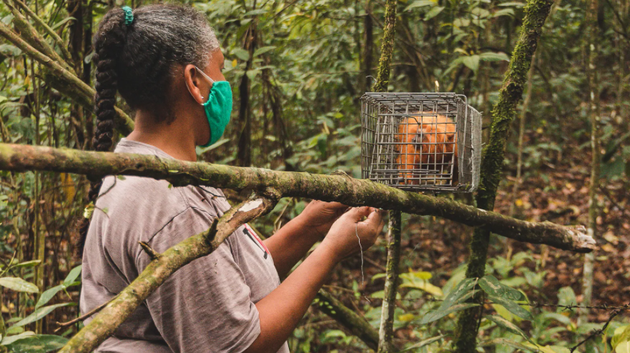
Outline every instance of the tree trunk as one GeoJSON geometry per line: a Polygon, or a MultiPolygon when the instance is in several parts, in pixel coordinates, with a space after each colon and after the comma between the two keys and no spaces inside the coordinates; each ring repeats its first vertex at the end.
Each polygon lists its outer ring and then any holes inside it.
{"type": "Polygon", "coordinates": [[[373,46],[374,42],[373,35],[373,23],[371,7],[371,0],[366,0],[365,10],[366,12],[364,19],[364,36],[363,67],[362,72],[363,74],[361,78],[362,86],[362,91],[365,92],[369,90],[371,80],[369,76],[371,75],[371,71],[373,63],[373,46]]]}
{"type": "MultiPolygon", "coordinates": [[[[527,74],[530,68],[532,57],[535,53],[543,25],[549,13],[552,2],[548,0],[529,0],[525,10],[525,15],[520,36],[512,55],[509,67],[499,94],[499,100],[492,111],[493,117],[489,141],[483,152],[479,191],[476,197],[477,204],[481,209],[490,210],[494,209],[494,203],[498,186],[503,176],[502,169],[503,160],[511,123],[515,120],[517,103],[521,100],[527,74]]],[[[455,340],[456,351],[460,353],[471,353],[476,352],[476,340],[478,332],[478,324],[481,313],[479,308],[471,308],[460,314],[457,326],[457,336],[455,340]]],[[[466,274],[467,278],[479,278],[484,275],[491,230],[480,228],[476,228],[470,243],[471,253],[466,274]]],[[[477,302],[481,301],[481,290],[472,300],[477,302]]]]}
{"type": "MultiPolygon", "coordinates": [[[[592,158],[591,173],[589,191],[589,208],[587,232],[594,240],[596,237],[597,219],[599,211],[597,195],[599,185],[600,163],[600,140],[599,135],[600,115],[599,82],[597,70],[598,40],[598,36],[599,32],[596,23],[596,17],[598,6],[598,0],[588,0],[587,25],[589,32],[586,45],[587,65],[587,72],[589,92],[589,108],[591,127],[591,136],[592,158]]],[[[582,288],[583,299],[582,306],[590,306],[592,297],[594,256],[587,254],[584,259],[584,268],[582,288]]],[[[578,325],[588,322],[588,316],[589,310],[586,308],[581,308],[578,325]]]]}
{"type": "Polygon", "coordinates": [[[240,96],[239,112],[240,134],[238,144],[237,163],[241,166],[251,166],[252,161],[251,150],[251,140],[252,128],[250,98],[250,80],[247,73],[252,68],[253,62],[253,56],[256,45],[256,19],[254,19],[246,32],[244,40],[244,49],[248,51],[249,56],[239,87],[239,98],[240,96]]]}

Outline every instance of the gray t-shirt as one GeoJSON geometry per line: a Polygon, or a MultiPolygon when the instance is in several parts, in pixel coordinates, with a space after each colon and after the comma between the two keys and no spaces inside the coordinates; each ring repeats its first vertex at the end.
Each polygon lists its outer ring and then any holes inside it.
{"type": "MultiPolygon", "coordinates": [[[[243,225],[211,254],[193,261],[176,272],[133,313],[96,351],[125,353],[218,352],[243,352],[260,334],[259,315],[255,304],[278,286],[280,281],[272,259],[264,244],[249,226],[243,225]]],[[[134,280],[151,261],[138,243],[145,240],[155,251],[162,252],[183,240],[209,228],[214,218],[223,214],[230,206],[220,190],[210,187],[170,187],[167,181],[141,177],[127,176],[123,178],[109,176],[104,179],[91,221],[83,256],[82,286],[80,309],[84,313],[111,299],[134,280]]],[[[173,158],[154,146],[122,138],[114,152],[146,154],[167,158],[173,158]]],[[[289,353],[286,342],[278,352],[289,353]]]]}

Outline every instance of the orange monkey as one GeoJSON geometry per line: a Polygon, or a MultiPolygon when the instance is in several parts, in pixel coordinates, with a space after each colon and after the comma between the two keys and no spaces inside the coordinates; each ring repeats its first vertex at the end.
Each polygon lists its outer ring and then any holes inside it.
{"type": "MultiPolygon", "coordinates": [[[[400,122],[395,140],[404,144],[397,145],[399,154],[396,160],[398,169],[410,171],[402,174],[405,178],[404,184],[418,184],[420,180],[414,180],[414,169],[432,170],[440,172],[445,171],[450,172],[450,164],[453,159],[457,162],[457,139],[456,126],[452,119],[442,115],[435,116],[412,116],[400,122]]],[[[455,165],[453,171],[454,182],[457,177],[457,166],[455,165]]]]}

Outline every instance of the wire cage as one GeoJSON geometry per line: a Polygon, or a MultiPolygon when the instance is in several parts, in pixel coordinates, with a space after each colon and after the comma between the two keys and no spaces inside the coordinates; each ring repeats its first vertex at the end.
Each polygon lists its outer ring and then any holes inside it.
{"type": "Polygon", "coordinates": [[[377,182],[410,191],[459,192],[473,192],[479,184],[481,153],[481,114],[467,103],[467,99],[464,95],[452,93],[383,93],[369,92],[362,95],[361,123],[362,127],[361,154],[362,177],[377,182]]]}

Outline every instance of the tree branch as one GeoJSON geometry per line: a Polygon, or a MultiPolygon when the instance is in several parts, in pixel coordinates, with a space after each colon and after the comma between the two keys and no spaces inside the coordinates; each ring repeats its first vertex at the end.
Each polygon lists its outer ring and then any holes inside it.
{"type": "Polygon", "coordinates": [[[329,316],[334,319],[354,335],[361,339],[369,347],[376,350],[378,346],[379,336],[378,332],[363,318],[344,305],[330,293],[322,288],[318,293],[314,305],[329,316]]]}
{"type": "Polygon", "coordinates": [[[415,214],[436,216],[452,220],[466,225],[478,227],[515,240],[537,244],[545,244],[561,249],[579,252],[591,252],[595,247],[595,241],[586,234],[584,226],[562,226],[548,222],[537,223],[523,221],[449,200],[401,190],[367,180],[355,179],[348,176],[332,175],[321,175],[299,172],[281,172],[258,168],[247,168],[165,159],[150,155],[103,152],[93,152],[26,145],[0,144],[0,170],[15,171],[35,170],[82,174],[95,176],[118,175],[134,175],[168,180],[174,185],[207,185],[238,190],[250,189],[263,191],[270,188],[278,191],[280,197],[305,197],[326,201],[338,201],[351,206],[369,206],[415,214]]]}
{"type": "MultiPolygon", "coordinates": [[[[58,34],[44,21],[32,11],[30,7],[20,0],[13,1],[28,14],[30,18],[32,18],[34,22],[43,28],[45,32],[49,34],[53,39],[59,49],[62,53],[65,59],[70,59],[71,55],[68,50],[66,45],[58,34]]],[[[5,4],[9,1],[5,0],[5,4]]]]}
{"type": "MultiPolygon", "coordinates": [[[[93,108],[93,98],[95,94],[94,89],[81,80],[72,72],[67,69],[57,61],[46,55],[34,47],[32,42],[27,42],[5,25],[0,22],[0,35],[4,37],[25,53],[41,64],[50,72],[49,77],[55,77],[52,81],[54,87],[75,101],[91,111],[93,108]]],[[[117,131],[126,136],[133,130],[134,123],[123,111],[116,107],[117,114],[115,121],[117,131]]],[[[40,36],[37,41],[43,41],[40,36]]],[[[36,41],[32,37],[31,41],[36,41]]]]}
{"type": "Polygon", "coordinates": [[[71,352],[76,353],[91,352],[106,339],[112,335],[118,326],[124,322],[146,298],[158,288],[170,275],[183,266],[196,259],[211,253],[240,226],[271,210],[275,205],[277,199],[270,189],[268,196],[253,198],[234,207],[213,223],[210,229],[189,238],[170,248],[153,260],[132,283],[119,293],[117,297],[108,304],[80,331],[58,352],[63,353],[71,352]]]}

